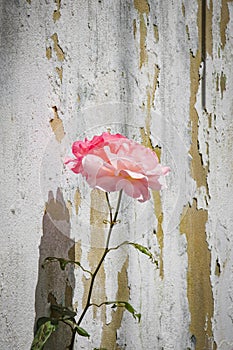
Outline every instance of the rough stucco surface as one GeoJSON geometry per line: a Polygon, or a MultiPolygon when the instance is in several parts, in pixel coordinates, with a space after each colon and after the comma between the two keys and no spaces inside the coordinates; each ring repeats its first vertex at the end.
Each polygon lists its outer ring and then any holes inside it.
{"type": "MultiPolygon", "coordinates": [[[[233,47],[233,1],[223,0],[199,1],[112,1],[64,1],[20,0],[12,2],[2,0],[0,4],[1,48],[1,92],[0,167],[1,207],[0,350],[30,349],[36,318],[49,315],[50,303],[76,307],[79,315],[84,305],[88,284],[88,276],[78,269],[70,267],[63,273],[56,265],[40,267],[45,257],[54,255],[79,261],[88,268],[94,269],[104,245],[106,227],[103,222],[107,214],[103,193],[90,190],[82,180],[63,167],[63,160],[70,152],[71,143],[78,138],[90,137],[103,131],[120,132],[154,149],[160,155],[162,164],[170,164],[172,171],[167,180],[168,189],[160,193],[153,193],[150,202],[141,204],[124,197],[119,217],[122,222],[115,227],[111,245],[116,245],[127,239],[146,245],[158,257],[159,267],[153,266],[149,260],[129,247],[112,252],[100,272],[94,296],[96,302],[118,299],[128,300],[143,316],[139,325],[127,311],[104,308],[90,310],[82,325],[91,335],[90,339],[78,338],[74,349],[101,349],[230,350],[233,346],[232,322],[233,318],[233,251],[232,247],[233,217],[232,195],[233,109],[232,95],[233,79],[232,57],[233,47]]],[[[62,328],[44,349],[65,349],[70,340],[70,332],[62,328]]],[[[116,205],[116,197],[111,196],[112,203],[116,205]]]]}

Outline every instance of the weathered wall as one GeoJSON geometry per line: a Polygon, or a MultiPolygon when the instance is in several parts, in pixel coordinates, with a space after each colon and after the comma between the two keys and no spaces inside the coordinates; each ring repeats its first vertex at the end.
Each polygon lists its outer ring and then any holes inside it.
{"type": "MultiPolygon", "coordinates": [[[[0,4],[1,46],[1,130],[1,207],[0,350],[30,349],[35,319],[49,313],[50,302],[69,306],[74,305],[80,314],[85,301],[88,279],[77,269],[70,268],[62,273],[55,264],[42,269],[41,264],[45,256],[52,255],[79,260],[87,267],[94,268],[104,244],[106,209],[103,195],[95,190],[91,192],[81,179],[64,168],[63,160],[70,152],[70,145],[74,140],[105,131],[120,132],[154,149],[160,155],[162,164],[171,165],[172,171],[167,180],[168,189],[160,194],[154,192],[150,202],[141,205],[125,197],[120,213],[121,223],[116,227],[112,245],[130,239],[149,246],[158,257],[159,269],[154,268],[150,261],[131,249],[121,249],[111,254],[101,271],[94,297],[97,302],[107,299],[128,299],[143,316],[140,325],[126,312],[104,308],[90,311],[83,325],[91,334],[90,340],[77,338],[76,349],[157,349],[196,350],[211,349],[230,350],[233,346],[233,250],[232,246],[233,224],[232,187],[233,115],[233,2],[229,0],[184,1],[116,0],[56,0],[24,0],[10,1],[2,0],[0,4]]],[[[70,340],[70,332],[63,331],[54,335],[46,349],[65,349],[70,340]]]]}

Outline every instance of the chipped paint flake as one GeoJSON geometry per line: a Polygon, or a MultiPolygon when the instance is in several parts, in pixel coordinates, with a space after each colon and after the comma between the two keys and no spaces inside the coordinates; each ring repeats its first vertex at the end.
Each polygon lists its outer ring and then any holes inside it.
{"type": "Polygon", "coordinates": [[[51,47],[47,47],[46,50],[46,56],[49,61],[52,57],[52,48],[51,47]]]}
{"type": "Polygon", "coordinates": [[[61,15],[60,10],[61,4],[61,0],[55,0],[56,4],[57,4],[57,8],[54,12],[53,14],[53,18],[54,22],[55,22],[60,19],[61,15]]]}
{"type": "Polygon", "coordinates": [[[64,62],[65,56],[65,55],[60,45],[59,44],[58,36],[57,33],[54,33],[51,37],[52,41],[53,39],[54,45],[54,50],[57,56],[58,60],[62,62],[63,60],[64,62]]]}
{"type": "Polygon", "coordinates": [[[150,9],[149,4],[147,0],[134,0],[134,6],[137,11],[141,14],[145,13],[148,17],[150,9]]]}
{"type": "Polygon", "coordinates": [[[222,71],[221,73],[220,80],[220,84],[221,98],[223,98],[223,92],[226,91],[226,76],[222,71]]]}
{"type": "Polygon", "coordinates": [[[158,43],[159,39],[159,35],[158,26],[154,24],[153,26],[154,34],[155,42],[158,43]]]}
{"type": "Polygon", "coordinates": [[[56,67],[56,71],[57,73],[61,83],[62,83],[63,75],[63,67],[56,67]]]}
{"type": "Polygon", "coordinates": [[[65,135],[65,134],[62,121],[59,117],[58,115],[57,108],[56,106],[55,106],[51,108],[53,108],[54,116],[54,118],[50,120],[50,124],[53,131],[58,142],[61,142],[65,135]]]}
{"type": "Polygon", "coordinates": [[[74,198],[74,202],[76,215],[78,215],[80,204],[81,206],[81,194],[78,188],[75,192],[74,198]]]}
{"type": "Polygon", "coordinates": [[[133,30],[134,40],[136,37],[137,29],[136,20],[135,18],[133,21],[133,30]]]}

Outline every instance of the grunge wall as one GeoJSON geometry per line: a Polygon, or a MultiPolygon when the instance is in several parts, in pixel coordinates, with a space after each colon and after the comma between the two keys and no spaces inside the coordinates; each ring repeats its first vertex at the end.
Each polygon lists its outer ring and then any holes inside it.
{"type": "MultiPolygon", "coordinates": [[[[233,2],[229,0],[178,1],[124,0],[14,0],[2,0],[0,4],[1,46],[1,98],[1,152],[0,156],[1,220],[0,335],[1,350],[30,349],[36,318],[49,314],[49,304],[54,303],[76,308],[80,314],[86,296],[88,280],[79,269],[69,267],[64,273],[54,264],[43,269],[41,265],[47,256],[60,256],[81,261],[92,269],[96,265],[104,243],[106,209],[102,193],[90,190],[81,180],[62,166],[73,141],[109,130],[122,133],[155,150],[164,165],[169,165],[172,171],[167,179],[167,189],[159,193],[153,193],[150,203],[139,204],[126,197],[120,214],[121,224],[116,228],[115,245],[126,238],[149,246],[158,259],[159,267],[155,268],[148,259],[127,248],[117,251],[107,260],[100,274],[94,296],[96,300],[124,299],[130,301],[143,316],[139,325],[124,309],[116,311],[106,307],[89,312],[83,326],[91,335],[91,339],[77,338],[76,349],[156,349],[198,350],[209,349],[230,350],[233,346],[233,245],[232,165],[233,143],[233,2]]],[[[66,349],[71,333],[63,329],[52,337],[46,349],[66,349]]]]}

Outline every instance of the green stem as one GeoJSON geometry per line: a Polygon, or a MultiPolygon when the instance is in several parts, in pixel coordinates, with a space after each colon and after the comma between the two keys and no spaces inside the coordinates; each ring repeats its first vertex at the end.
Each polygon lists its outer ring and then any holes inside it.
{"type": "Polygon", "coordinates": [[[113,218],[112,209],[109,200],[108,193],[106,193],[107,204],[108,204],[110,216],[110,225],[106,242],[106,244],[104,252],[96,268],[91,277],[91,281],[87,298],[86,304],[82,313],[77,323],[78,327],[80,325],[88,309],[91,305],[91,298],[93,290],[95,279],[104,260],[106,256],[109,251],[109,246],[112,230],[115,224],[116,224],[117,218],[119,211],[122,195],[122,189],[119,193],[118,201],[114,217],[112,220],[112,216],[113,218]]]}

